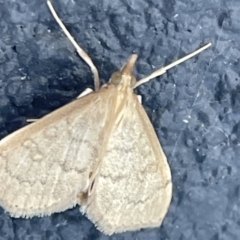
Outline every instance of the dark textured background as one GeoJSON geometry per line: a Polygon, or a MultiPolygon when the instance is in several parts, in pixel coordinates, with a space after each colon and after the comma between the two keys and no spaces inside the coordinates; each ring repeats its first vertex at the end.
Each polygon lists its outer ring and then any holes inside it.
{"type": "MultiPolygon", "coordinates": [[[[89,54],[98,68],[103,83],[107,81],[111,73],[122,65],[133,50],[140,54],[136,68],[136,74],[138,78],[151,72],[154,68],[173,61],[209,41],[213,43],[212,47],[194,58],[176,67],[161,77],[139,87],[136,92],[143,96],[143,104],[156,130],[171,167],[173,180],[173,197],[169,211],[161,227],[157,228],[106,236],[96,230],[92,223],[79,213],[78,207],[49,217],[28,219],[12,219],[0,207],[0,239],[26,239],[30,240],[41,239],[90,239],[187,240],[240,240],[240,163],[239,159],[240,149],[240,86],[239,82],[240,32],[240,0],[147,0],[103,0],[99,1],[73,0],[54,0],[53,4],[67,27],[78,42],[89,54]]],[[[49,11],[44,0],[0,0],[0,139],[24,125],[27,118],[38,118],[70,101],[86,88],[93,85],[91,73],[86,65],[77,55],[72,45],[61,31],[49,11]]]]}

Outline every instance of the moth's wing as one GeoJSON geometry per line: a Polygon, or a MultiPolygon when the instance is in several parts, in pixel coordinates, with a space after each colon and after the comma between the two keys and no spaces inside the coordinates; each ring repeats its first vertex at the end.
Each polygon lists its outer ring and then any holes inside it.
{"type": "Polygon", "coordinates": [[[95,167],[98,161],[98,150],[101,145],[104,132],[104,127],[108,118],[106,108],[110,107],[109,104],[107,91],[90,94],[68,104],[35,122],[11,134],[0,141],[0,205],[8,211],[13,216],[18,217],[22,216],[30,217],[36,215],[40,216],[62,211],[76,205],[77,201],[77,194],[82,191],[85,191],[89,183],[89,175],[95,167]]]}
{"type": "Polygon", "coordinates": [[[85,212],[89,219],[93,221],[100,230],[108,234],[130,230],[134,230],[146,227],[151,227],[160,226],[163,219],[167,211],[171,200],[172,192],[171,172],[164,153],[161,147],[152,125],[146,113],[138,101],[135,95],[132,95],[122,112],[122,116],[120,122],[116,122],[109,140],[106,150],[105,155],[101,161],[101,167],[93,185],[91,194],[82,205],[82,212],[85,212]]]}

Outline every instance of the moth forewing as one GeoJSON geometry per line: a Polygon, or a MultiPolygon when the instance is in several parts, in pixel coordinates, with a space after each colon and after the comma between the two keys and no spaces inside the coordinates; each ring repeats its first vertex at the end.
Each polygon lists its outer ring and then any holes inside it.
{"type": "MultiPolygon", "coordinates": [[[[125,94],[122,99],[121,109],[118,108],[117,117],[110,134],[107,146],[102,159],[98,174],[96,177],[91,196],[88,197],[87,201],[83,202],[81,208],[100,230],[107,234],[111,234],[115,232],[119,232],[139,229],[145,227],[155,227],[160,225],[168,209],[171,199],[172,187],[170,170],[165,156],[152,126],[144,110],[130,87],[126,87],[125,94]]],[[[123,90],[119,88],[119,95],[123,90]]],[[[115,98],[120,98],[117,94],[115,98]]]]}
{"type": "Polygon", "coordinates": [[[48,215],[54,212],[63,211],[77,204],[77,196],[79,192],[85,191],[88,187],[90,173],[94,171],[99,161],[98,156],[99,148],[106,133],[105,124],[109,123],[108,113],[105,109],[106,105],[111,104],[110,100],[111,96],[105,94],[105,90],[94,94],[90,94],[72,102],[49,114],[37,121],[23,128],[8,136],[0,141],[0,205],[6,209],[12,216],[19,217],[27,217],[48,215]],[[88,116],[90,110],[91,117],[88,116]]]}

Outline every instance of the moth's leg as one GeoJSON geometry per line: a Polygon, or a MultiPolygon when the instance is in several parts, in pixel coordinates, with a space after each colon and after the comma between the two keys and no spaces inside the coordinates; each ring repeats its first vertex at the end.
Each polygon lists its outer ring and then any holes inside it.
{"type": "Polygon", "coordinates": [[[141,95],[137,95],[138,100],[141,105],[142,103],[142,96],[141,95]]]}
{"type": "Polygon", "coordinates": [[[51,0],[47,0],[47,4],[52,14],[56,21],[67,37],[71,42],[82,59],[87,63],[90,68],[92,72],[94,77],[94,81],[95,91],[98,91],[100,87],[100,83],[98,71],[91,59],[88,55],[77,43],[67,29],[61,20],[58,16],[51,2],[51,0]]]}
{"type": "Polygon", "coordinates": [[[91,93],[92,91],[93,93],[93,90],[89,88],[85,89],[77,98],[78,99],[91,93]]]}
{"type": "Polygon", "coordinates": [[[35,122],[39,120],[40,119],[27,119],[26,121],[29,123],[35,122]]]}

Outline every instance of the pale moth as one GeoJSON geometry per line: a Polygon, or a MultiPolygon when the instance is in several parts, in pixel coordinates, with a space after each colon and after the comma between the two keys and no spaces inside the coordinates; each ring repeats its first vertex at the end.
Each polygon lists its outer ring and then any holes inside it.
{"type": "Polygon", "coordinates": [[[197,54],[210,46],[211,44],[206,45],[193,53],[165,67],[159,69],[137,82],[132,72],[137,56],[133,53],[121,70],[112,74],[109,83],[100,87],[98,72],[88,55],[80,48],[66,29],[48,0],[47,3],[54,17],[75,47],[80,56],[84,59],[91,69],[94,76],[95,92],[86,92],[74,101],[60,108],[29,125],[11,134],[0,141],[0,205],[14,217],[28,217],[49,215],[55,212],[60,212],[79,204],[82,212],[103,232],[108,235],[118,232],[143,228],[160,226],[170,204],[172,193],[172,185],[170,169],[152,125],[148,117],[132,89],[164,73],[170,68],[197,54]]]}

